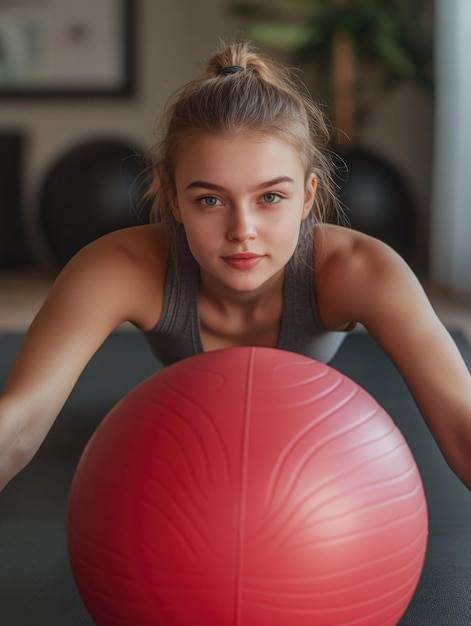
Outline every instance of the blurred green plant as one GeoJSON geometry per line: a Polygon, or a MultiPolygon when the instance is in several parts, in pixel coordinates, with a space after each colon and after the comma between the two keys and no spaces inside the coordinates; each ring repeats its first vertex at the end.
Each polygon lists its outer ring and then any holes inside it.
{"type": "Polygon", "coordinates": [[[406,81],[414,83],[420,87],[429,90],[433,88],[433,0],[275,0],[271,2],[260,0],[249,2],[236,2],[231,5],[232,14],[244,20],[246,35],[262,47],[290,53],[297,64],[312,62],[321,68],[327,69],[331,66],[333,42],[336,33],[342,32],[351,38],[355,63],[358,69],[368,67],[380,73],[382,87],[390,87],[406,81]]]}
{"type": "MultiPolygon", "coordinates": [[[[349,72],[344,68],[351,66],[351,96],[355,101],[354,105],[345,104],[347,89],[332,95],[332,99],[342,99],[343,103],[336,103],[339,110],[343,107],[355,109],[354,116],[357,122],[365,117],[368,108],[367,100],[373,90],[390,88],[407,81],[429,91],[433,89],[433,0],[259,0],[243,1],[231,3],[231,12],[242,21],[245,35],[261,47],[290,57],[291,62],[302,68],[314,64],[318,69],[326,71],[335,83],[340,75],[349,72]],[[338,55],[340,39],[343,51],[338,55]]],[[[340,76],[340,81],[349,80],[340,76]]]]}
{"type": "Polygon", "coordinates": [[[290,56],[291,63],[304,70],[313,65],[323,72],[330,89],[330,116],[336,131],[335,141],[339,149],[344,151],[354,148],[356,131],[375,106],[376,97],[380,92],[406,82],[412,83],[425,90],[433,91],[433,0],[272,0],[235,1],[231,6],[231,12],[243,20],[245,35],[264,49],[290,56]]]}

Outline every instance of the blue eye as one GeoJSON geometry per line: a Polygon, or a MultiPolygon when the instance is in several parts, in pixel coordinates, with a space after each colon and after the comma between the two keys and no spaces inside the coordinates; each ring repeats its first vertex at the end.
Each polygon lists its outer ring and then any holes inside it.
{"type": "Polygon", "coordinates": [[[281,198],[280,194],[272,192],[270,193],[264,194],[263,199],[264,203],[269,204],[273,204],[279,201],[281,198]]]}
{"type": "Polygon", "coordinates": [[[209,207],[214,207],[219,205],[220,203],[219,199],[213,196],[206,196],[199,198],[198,202],[201,202],[204,206],[209,207]]]}

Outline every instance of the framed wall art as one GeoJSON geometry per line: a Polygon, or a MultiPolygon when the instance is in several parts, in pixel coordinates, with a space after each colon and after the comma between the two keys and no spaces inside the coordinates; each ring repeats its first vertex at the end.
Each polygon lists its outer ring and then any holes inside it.
{"type": "Polygon", "coordinates": [[[133,57],[134,11],[133,0],[0,0],[0,97],[118,96],[131,95],[133,84],[133,57]]]}

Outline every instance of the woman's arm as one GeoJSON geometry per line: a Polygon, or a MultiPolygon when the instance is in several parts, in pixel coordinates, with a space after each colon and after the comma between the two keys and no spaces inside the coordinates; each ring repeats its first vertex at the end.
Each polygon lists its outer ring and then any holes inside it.
{"type": "Polygon", "coordinates": [[[422,415],[451,468],[471,490],[471,375],[455,343],[435,313],[418,280],[404,261],[385,244],[359,233],[333,227],[327,229],[323,243],[326,254],[316,282],[322,317],[328,327],[341,328],[353,321],[361,323],[390,357],[408,386],[422,415]]]}
{"type": "Polygon", "coordinates": [[[78,253],[60,274],[27,333],[0,397],[0,489],[30,461],[41,444],[87,363],[109,334],[124,321],[130,321],[139,326],[154,325],[159,309],[159,290],[161,282],[157,259],[147,262],[145,251],[150,232],[124,231],[95,242],[78,253]]]}

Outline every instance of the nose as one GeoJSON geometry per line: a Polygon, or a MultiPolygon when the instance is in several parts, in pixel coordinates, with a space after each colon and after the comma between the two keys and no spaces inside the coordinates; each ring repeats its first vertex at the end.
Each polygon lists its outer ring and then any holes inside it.
{"type": "Polygon", "coordinates": [[[227,229],[227,237],[228,241],[243,242],[256,238],[256,232],[255,219],[249,208],[241,207],[234,207],[231,211],[230,217],[227,229]]]}

